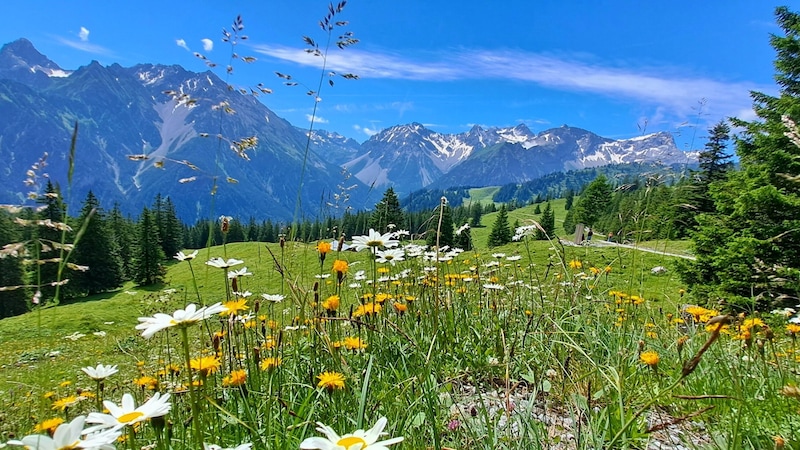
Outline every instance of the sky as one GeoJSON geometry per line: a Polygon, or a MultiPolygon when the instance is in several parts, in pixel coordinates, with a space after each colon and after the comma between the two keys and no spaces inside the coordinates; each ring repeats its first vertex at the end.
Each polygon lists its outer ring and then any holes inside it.
{"type": "Polygon", "coordinates": [[[794,11],[800,10],[800,1],[743,0],[593,1],[510,0],[494,2],[483,0],[350,0],[332,20],[348,22],[332,30],[333,44],[327,48],[328,34],[318,25],[328,12],[328,2],[313,0],[174,0],[96,1],[4,0],[0,9],[0,44],[24,37],[63,69],[72,70],[96,60],[105,65],[116,63],[126,67],[141,63],[177,64],[194,71],[212,70],[231,84],[245,87],[261,83],[273,93],[259,97],[269,108],[298,127],[308,128],[313,114],[315,128],[330,130],[362,142],[378,131],[395,125],[417,122],[440,133],[463,133],[473,126],[508,127],[523,123],[536,133],[564,125],[586,129],[607,138],[622,139],[660,131],[673,132],[679,149],[701,149],[709,127],[727,117],[754,119],[749,91],[777,94],[769,35],[782,33],[773,20],[775,7],[784,4],[794,11]],[[236,17],[241,15],[245,39],[234,45],[222,41],[223,29],[231,31],[236,17]],[[348,31],[359,42],[341,50],[335,45],[338,35],[348,31]],[[233,54],[257,58],[252,63],[235,60],[230,76],[224,69],[233,54]],[[315,41],[324,56],[310,56],[304,35],[315,41]],[[287,86],[275,73],[290,75],[297,86],[287,86]],[[356,74],[358,79],[341,78],[346,73],[356,74]],[[220,64],[211,70],[204,61],[220,64]]]}

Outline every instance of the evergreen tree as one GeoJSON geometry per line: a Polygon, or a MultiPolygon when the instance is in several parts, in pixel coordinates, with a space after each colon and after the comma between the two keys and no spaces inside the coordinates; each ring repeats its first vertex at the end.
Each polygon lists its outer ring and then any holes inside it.
{"type": "Polygon", "coordinates": [[[473,246],[471,234],[471,228],[467,223],[456,231],[454,238],[455,239],[454,244],[455,247],[460,248],[466,251],[469,251],[473,249],[473,246]]]}
{"type": "Polygon", "coordinates": [[[507,244],[512,241],[513,234],[509,226],[507,210],[504,203],[500,208],[487,241],[487,246],[491,248],[507,244]]]}
{"type": "MultiPolygon", "coordinates": [[[[39,226],[36,230],[36,235],[33,243],[33,254],[38,256],[39,261],[56,259],[61,257],[63,252],[59,249],[64,239],[68,243],[72,242],[70,233],[65,233],[56,226],[39,226]]],[[[59,279],[59,267],[60,263],[51,261],[36,265],[36,272],[33,276],[33,283],[40,286],[42,305],[49,300],[60,301],[54,297],[57,290],[53,283],[69,278],[69,271],[65,268],[59,279]]],[[[67,219],[65,206],[62,199],[60,189],[48,180],[45,190],[45,194],[36,201],[45,207],[36,215],[38,219],[48,221],[54,224],[60,223],[65,224],[67,219]]]]}
{"type": "Polygon", "coordinates": [[[595,180],[590,183],[581,195],[577,202],[569,211],[574,213],[572,220],[574,224],[581,223],[593,228],[599,218],[606,212],[607,208],[611,201],[612,193],[612,188],[607,179],[604,175],[599,175],[595,180]]]}
{"type": "Polygon", "coordinates": [[[165,258],[164,253],[158,240],[158,229],[154,215],[150,210],[145,207],[140,217],[137,228],[138,246],[135,263],[133,280],[140,285],[151,285],[162,281],[165,273],[162,263],[165,258]]]}
{"type": "MultiPolygon", "coordinates": [[[[741,169],[717,183],[712,182],[710,191],[714,204],[713,211],[698,216],[699,227],[693,238],[696,261],[683,264],[680,271],[684,279],[699,297],[723,298],[730,304],[752,307],[769,308],[785,299],[796,299],[800,287],[800,203],[800,147],[787,134],[797,137],[800,115],[800,15],[780,6],[776,11],[777,21],[785,36],[773,35],[769,41],[778,54],[775,64],[779,96],[775,97],[759,92],[751,92],[758,121],[732,120],[733,125],[745,129],[736,143],[741,169]]],[[[788,300],[792,306],[797,300],[788,300]]]]}
{"type": "Polygon", "coordinates": [[[542,211],[539,203],[537,203],[534,210],[534,214],[538,215],[543,213],[542,212],[542,211]]]}
{"type": "Polygon", "coordinates": [[[426,244],[433,247],[437,245],[437,228],[439,228],[439,220],[440,216],[439,212],[441,207],[441,227],[439,230],[439,238],[438,243],[440,247],[448,246],[453,247],[455,243],[454,234],[454,226],[452,218],[451,208],[446,204],[442,205],[436,209],[433,217],[430,221],[430,226],[426,234],[426,244]]]}
{"type": "Polygon", "coordinates": [[[481,218],[483,214],[483,207],[479,201],[470,206],[470,216],[471,214],[470,222],[470,226],[473,228],[481,227],[481,218]]]}
{"type": "Polygon", "coordinates": [[[572,208],[574,200],[574,191],[571,189],[567,189],[565,192],[564,196],[565,200],[565,210],[569,211],[572,208]]]}
{"type": "Polygon", "coordinates": [[[167,197],[163,202],[159,222],[160,223],[159,234],[161,245],[165,255],[172,258],[177,252],[183,248],[183,227],[181,222],[177,216],[175,206],[170,197],[167,197]]]}
{"type": "Polygon", "coordinates": [[[122,264],[119,248],[110,232],[106,219],[98,200],[90,189],[84,202],[78,221],[78,226],[84,227],[84,232],[74,249],[70,260],[78,265],[88,267],[88,271],[76,271],[67,287],[67,292],[74,296],[90,295],[103,292],[120,287],[122,283],[122,264]]]}
{"type": "Polygon", "coordinates": [[[115,243],[118,250],[121,263],[120,272],[123,281],[127,281],[133,279],[134,273],[134,262],[135,246],[134,242],[135,238],[135,228],[134,224],[129,218],[123,217],[120,209],[119,204],[115,204],[107,220],[108,229],[115,243]]]}
{"type": "Polygon", "coordinates": [[[536,235],[536,239],[542,240],[551,239],[555,237],[555,217],[550,202],[547,202],[541,216],[540,221],[540,225],[544,231],[537,230],[536,235]]]}
{"type": "MultiPolygon", "coordinates": [[[[27,290],[22,288],[12,290],[0,291],[0,319],[17,315],[24,313],[28,310],[27,297],[27,290]]],[[[0,258],[0,287],[12,287],[25,285],[25,275],[22,264],[21,258],[11,255],[0,258]]],[[[4,211],[0,211],[0,248],[11,243],[20,242],[20,235],[14,222],[12,217],[4,211]]]]}
{"type": "Polygon", "coordinates": [[[385,192],[383,198],[377,203],[369,221],[369,227],[374,229],[379,232],[384,233],[389,232],[388,225],[392,224],[397,228],[405,227],[404,214],[400,206],[399,200],[392,187],[389,187],[385,192]]]}

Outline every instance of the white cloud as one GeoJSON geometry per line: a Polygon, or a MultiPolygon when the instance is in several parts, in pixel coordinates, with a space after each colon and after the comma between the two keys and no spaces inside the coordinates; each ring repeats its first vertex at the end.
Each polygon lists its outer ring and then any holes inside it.
{"type": "MultiPolygon", "coordinates": [[[[749,96],[751,90],[770,92],[775,89],[744,82],[732,82],[700,76],[675,75],[686,70],[682,68],[648,68],[613,66],[567,57],[511,50],[473,50],[465,49],[443,53],[438,57],[415,58],[391,53],[368,52],[350,48],[346,51],[328,54],[326,68],[341,73],[354,73],[363,78],[375,78],[441,82],[457,80],[502,80],[526,83],[555,90],[591,93],[651,106],[681,117],[691,117],[696,115],[694,108],[699,100],[706,99],[706,113],[715,116],[733,116],[751,109],[752,102],[749,96]]],[[[307,66],[320,67],[322,59],[306,53],[304,49],[273,45],[261,45],[254,48],[261,54],[307,66]]]]}
{"type": "Polygon", "coordinates": [[[55,37],[61,44],[71,47],[75,49],[94,54],[106,56],[114,56],[114,52],[102,46],[90,43],[87,41],[69,39],[61,37],[55,37]]]}
{"type": "Polygon", "coordinates": [[[329,123],[329,120],[326,119],[320,116],[313,116],[310,114],[306,114],[306,119],[310,122],[318,123],[322,124],[329,123]]]}
{"type": "Polygon", "coordinates": [[[89,38],[90,31],[88,29],[84,27],[80,27],[80,30],[78,35],[81,41],[86,42],[88,42],[89,38]]]}
{"type": "Polygon", "coordinates": [[[187,45],[185,40],[183,39],[178,39],[174,42],[176,42],[176,45],[188,51],[191,51],[187,45]]]}
{"type": "Polygon", "coordinates": [[[357,125],[353,125],[353,129],[359,132],[366,134],[367,136],[371,136],[377,134],[380,130],[367,127],[361,127],[360,125],[356,124],[357,125]]]}
{"type": "Polygon", "coordinates": [[[209,52],[213,50],[214,43],[211,39],[205,38],[200,41],[202,42],[204,51],[209,52]]]}

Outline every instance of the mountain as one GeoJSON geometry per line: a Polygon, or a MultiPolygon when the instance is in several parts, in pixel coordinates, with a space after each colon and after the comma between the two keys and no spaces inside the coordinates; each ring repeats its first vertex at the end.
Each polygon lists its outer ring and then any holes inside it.
{"type": "MultiPolygon", "coordinates": [[[[170,196],[180,217],[188,222],[221,214],[287,220],[294,217],[300,185],[300,213],[316,218],[322,213],[335,214],[337,187],[343,183],[341,168],[306,151],[307,135],[273,113],[256,98],[233,91],[212,72],[194,73],[177,66],[142,64],[126,68],[116,64],[105,67],[95,61],[72,72],[64,71],[33,48],[28,40],[20,40],[0,48],[0,137],[0,203],[22,203],[29,188],[22,186],[28,170],[46,151],[49,155],[46,172],[66,190],[67,158],[73,124],[79,125],[74,176],[70,191],[70,206],[75,210],[90,188],[108,209],[117,201],[126,213],[136,215],[159,193],[170,196]],[[237,144],[254,135],[259,143],[252,149],[236,151],[237,144]],[[171,91],[183,101],[178,103],[164,91],[171,91]]],[[[357,187],[348,193],[353,208],[363,208],[367,188],[351,180],[357,187]]]]}
{"type": "Polygon", "coordinates": [[[550,173],[622,163],[692,164],[697,162],[697,152],[684,152],[678,149],[669,133],[657,133],[625,140],[611,140],[579,128],[564,126],[543,131],[536,134],[523,124],[510,128],[484,128],[477,126],[462,134],[441,134],[428,129],[416,122],[406,125],[399,125],[381,131],[362,144],[360,153],[349,161],[342,163],[362,182],[380,188],[393,185],[398,192],[408,193],[426,187],[445,188],[453,186],[485,186],[528,181],[550,173]]]}

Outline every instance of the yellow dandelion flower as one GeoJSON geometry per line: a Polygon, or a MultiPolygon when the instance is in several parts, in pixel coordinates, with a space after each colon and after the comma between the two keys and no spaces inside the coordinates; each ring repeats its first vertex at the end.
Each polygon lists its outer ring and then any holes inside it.
{"type": "Polygon", "coordinates": [[[223,382],[223,386],[240,386],[244,384],[246,380],[247,376],[246,370],[236,370],[231,372],[228,376],[224,377],[223,382]]]}
{"type": "Polygon", "coordinates": [[[53,402],[52,407],[53,410],[58,410],[62,411],[73,406],[77,404],[81,401],[85,399],[85,397],[79,396],[73,396],[75,395],[56,400],[53,402]]]}
{"type": "Polygon", "coordinates": [[[395,310],[398,314],[402,314],[406,312],[408,308],[406,304],[395,302],[394,301],[393,306],[395,310]]]}
{"type": "Polygon", "coordinates": [[[326,254],[330,252],[332,247],[331,243],[326,241],[321,241],[317,244],[316,248],[320,255],[322,255],[326,254]]]}
{"type": "Polygon", "coordinates": [[[345,379],[343,374],[336,372],[328,372],[326,371],[317,376],[319,381],[317,385],[319,387],[327,389],[329,391],[333,391],[337,389],[344,389],[345,385],[345,379]]]}
{"type": "Polygon", "coordinates": [[[653,339],[656,339],[658,336],[657,332],[649,331],[645,333],[646,337],[653,339]]]}
{"type": "Polygon", "coordinates": [[[795,337],[799,332],[800,334],[800,325],[791,323],[786,325],[786,330],[788,334],[792,337],[795,337]]]}
{"type": "Polygon", "coordinates": [[[649,350],[641,353],[639,358],[641,362],[648,366],[653,367],[658,365],[660,361],[660,357],[658,353],[651,350],[649,350]]]}
{"type": "Polygon", "coordinates": [[[741,328],[746,330],[750,330],[754,328],[761,328],[765,327],[765,323],[759,318],[750,318],[748,319],[747,319],[742,323],[741,328]]]}
{"type": "Polygon", "coordinates": [[[322,302],[322,307],[327,311],[331,311],[331,312],[335,311],[339,308],[340,302],[340,297],[337,295],[332,295],[322,302]]]}
{"type": "Polygon", "coordinates": [[[213,356],[205,356],[197,358],[190,360],[190,368],[199,372],[202,376],[206,376],[214,373],[218,371],[220,367],[221,363],[217,357],[213,356]]]}
{"type": "Polygon", "coordinates": [[[382,274],[388,274],[390,271],[391,270],[387,267],[380,267],[377,269],[377,273],[382,274]]]}
{"type": "Polygon", "coordinates": [[[43,398],[48,399],[50,399],[56,396],[56,393],[52,391],[49,391],[44,394],[43,393],[43,398]]]}
{"type": "Polygon", "coordinates": [[[594,275],[598,275],[603,272],[602,271],[602,270],[596,267],[593,266],[589,269],[593,276],[594,275]]]}
{"type": "Polygon", "coordinates": [[[375,302],[381,304],[383,304],[387,299],[391,299],[394,297],[390,294],[384,293],[378,293],[375,298],[375,302]]]}
{"type": "Polygon", "coordinates": [[[569,261],[568,265],[570,269],[581,269],[583,266],[582,262],[580,260],[576,260],[572,259],[574,260],[569,261]]]}
{"type": "Polygon", "coordinates": [[[361,338],[357,337],[347,337],[343,340],[343,344],[347,350],[359,350],[367,348],[367,343],[362,340],[361,338]]]}
{"type": "Polygon", "coordinates": [[[72,383],[72,381],[68,381],[68,380],[60,383],[59,386],[63,388],[66,387],[70,386],[72,383]]]}
{"type": "Polygon", "coordinates": [[[247,303],[247,299],[243,298],[223,303],[223,310],[218,314],[221,316],[236,315],[240,312],[248,309],[247,303]]]}
{"type": "Polygon", "coordinates": [[[261,361],[260,367],[262,371],[268,371],[276,368],[281,365],[282,361],[281,357],[268,357],[261,361]]]}
{"type": "Polygon", "coordinates": [[[363,316],[368,316],[376,314],[380,312],[382,308],[380,304],[371,302],[359,306],[353,313],[353,317],[356,318],[363,316]]]}
{"type": "Polygon", "coordinates": [[[149,376],[143,376],[134,380],[134,384],[144,389],[144,388],[152,390],[156,388],[158,384],[158,380],[156,378],[149,376]]]}
{"type": "Polygon", "coordinates": [[[35,426],[34,431],[39,432],[47,432],[52,435],[57,427],[64,422],[64,418],[51,418],[41,422],[35,426]]]}

